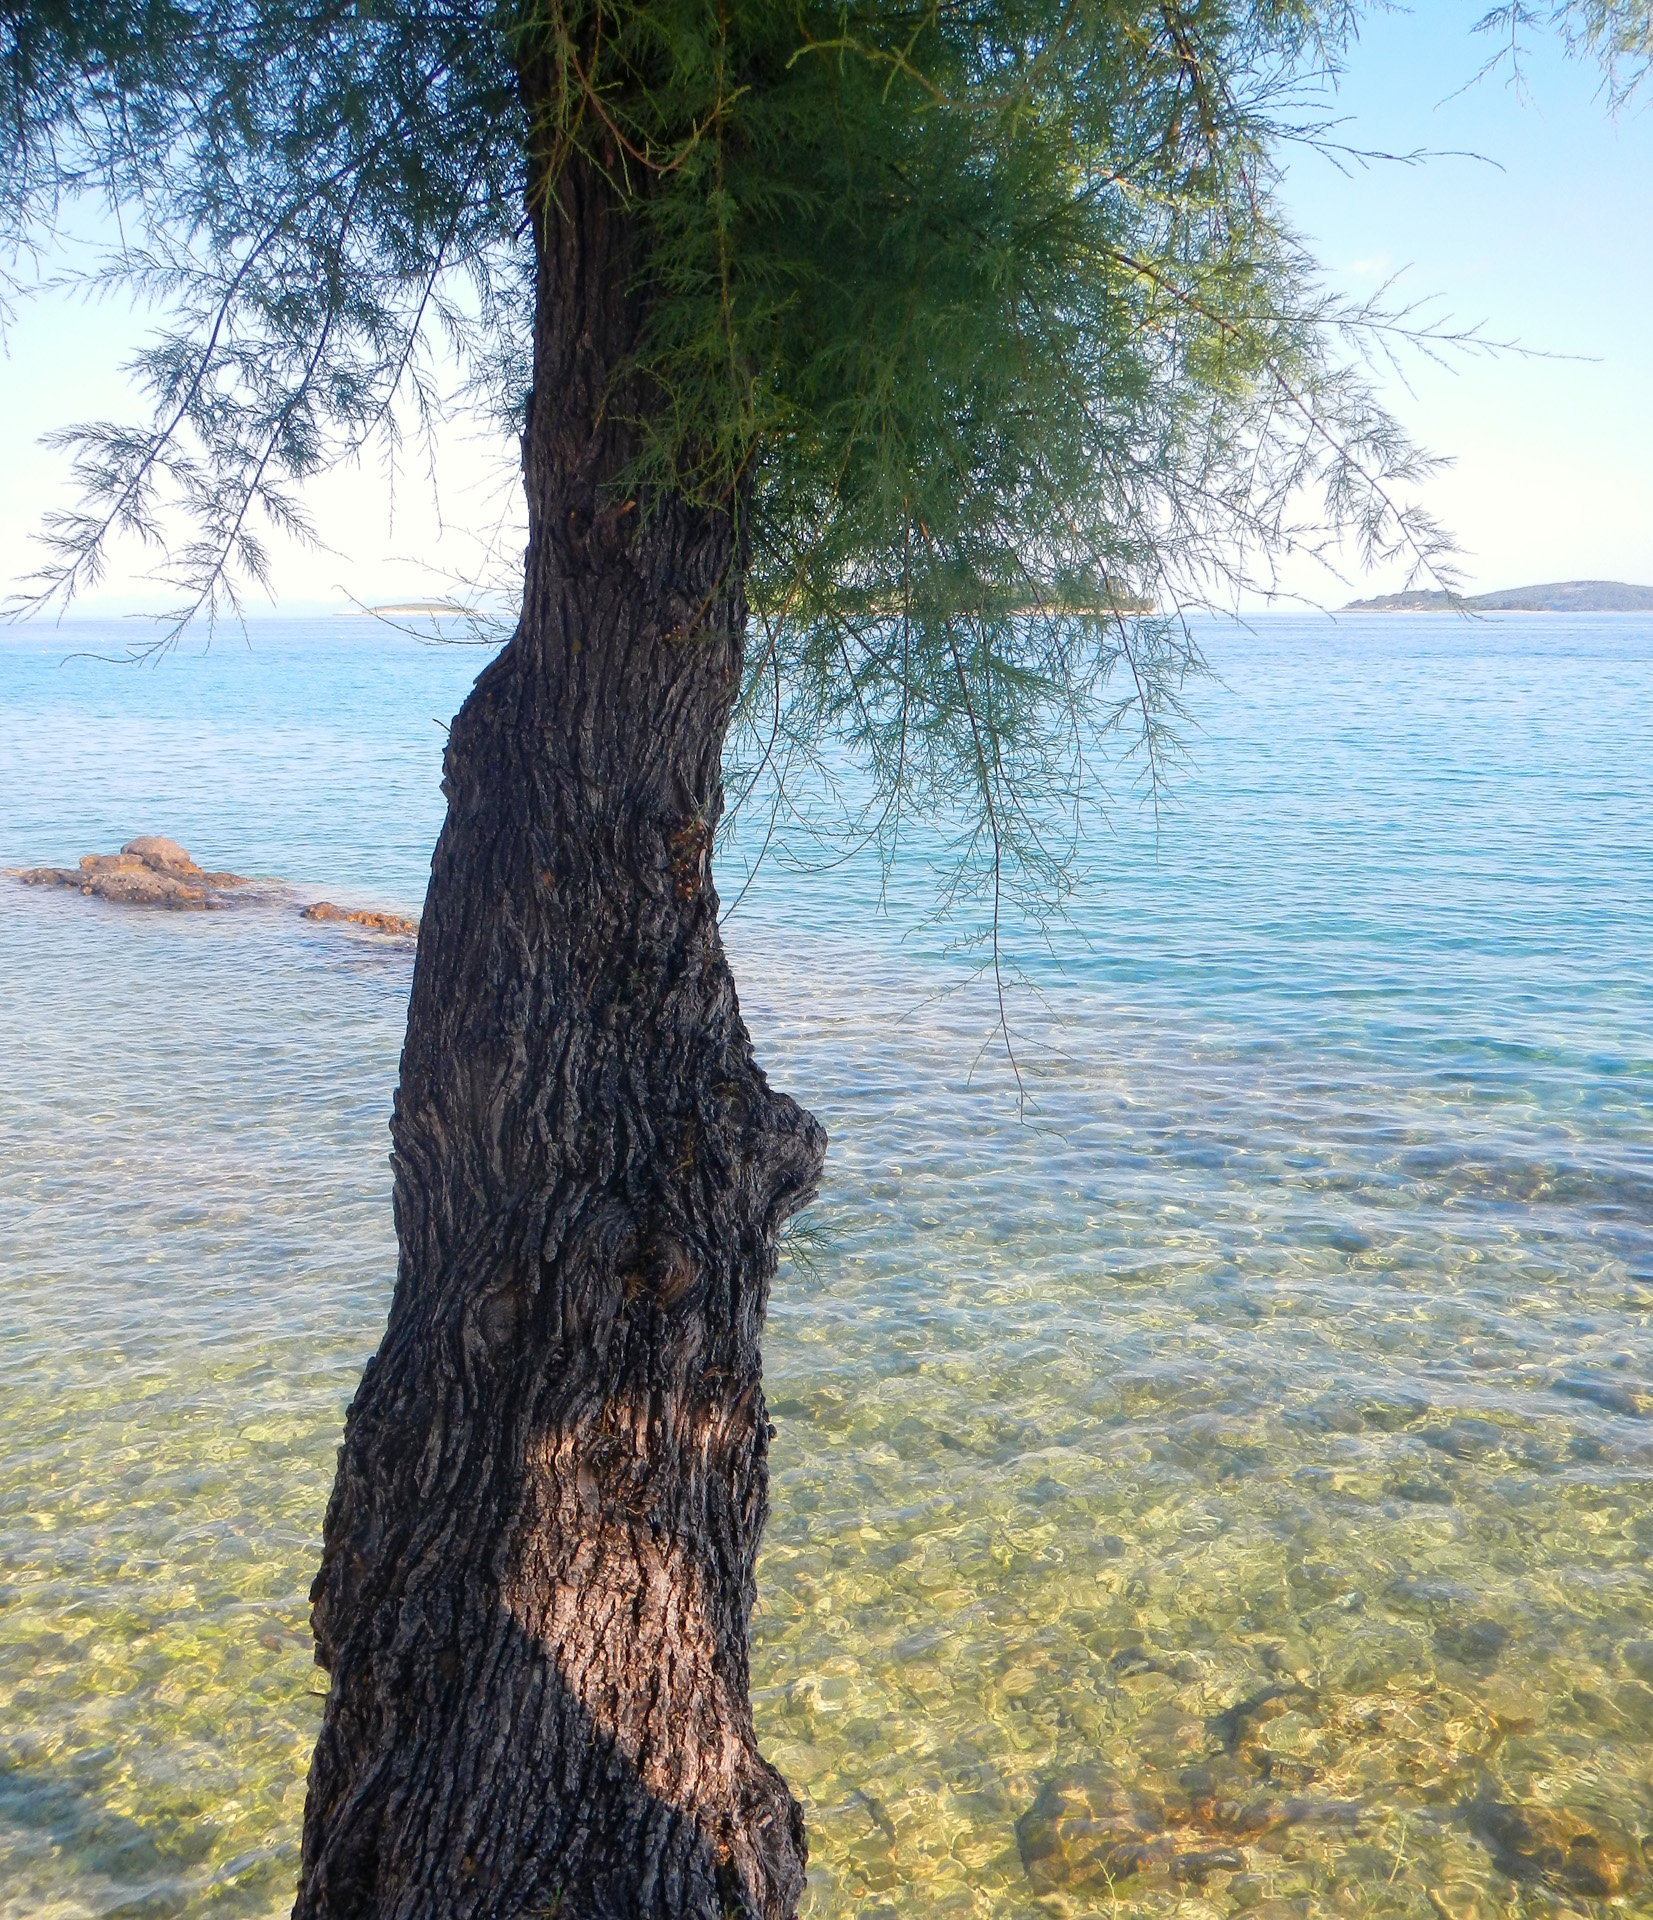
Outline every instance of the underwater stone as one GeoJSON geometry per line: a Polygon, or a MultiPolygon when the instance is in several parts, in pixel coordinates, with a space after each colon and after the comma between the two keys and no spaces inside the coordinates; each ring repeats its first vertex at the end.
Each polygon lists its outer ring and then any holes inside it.
{"type": "Polygon", "coordinates": [[[1613,1704],[1639,1734],[1653,1735],[1653,1689],[1633,1679],[1622,1684],[1614,1696],[1613,1704]]]}
{"type": "Polygon", "coordinates": [[[1025,1873],[1037,1892],[1102,1888],[1135,1876],[1156,1858],[1168,1859],[1177,1845],[1151,1807],[1097,1768],[1044,1783],[1032,1807],[1016,1823],[1017,1844],[1025,1873]]]}
{"type": "Polygon", "coordinates": [[[1470,1597],[1467,1589],[1451,1581],[1423,1577],[1403,1576],[1390,1583],[1384,1595],[1393,1603],[1405,1609],[1430,1612],[1438,1608],[1449,1608],[1461,1604],[1470,1597]]]}
{"type": "Polygon", "coordinates": [[[1352,1827],[1360,1818],[1359,1803],[1259,1793],[1255,1777],[1232,1760],[1216,1754],[1206,1763],[1183,1767],[1174,1787],[1162,1781],[1128,1787],[1100,1764],[1086,1764],[1045,1779],[1031,1808],[1015,1824],[1022,1866],[1036,1893],[1113,1891],[1120,1883],[1144,1875],[1163,1883],[1199,1885],[1215,1873],[1236,1874],[1246,1870],[1248,1846],[1276,1850],[1290,1829],[1314,1826],[1352,1827]]]}
{"type": "Polygon", "coordinates": [[[1358,1589],[1360,1582],[1356,1571],[1345,1565],[1305,1558],[1290,1567],[1289,1576],[1293,1584],[1305,1589],[1311,1594],[1328,1600],[1341,1599],[1358,1589]]]}
{"type": "Polygon", "coordinates": [[[1495,1664],[1513,1637],[1508,1628],[1489,1618],[1476,1618],[1466,1622],[1446,1621],[1436,1627],[1433,1636],[1436,1649],[1442,1655],[1469,1667],[1488,1668],[1495,1664]]]}
{"type": "Polygon", "coordinates": [[[1444,1426],[1427,1428],[1419,1436],[1426,1446],[1457,1460],[1470,1461],[1481,1459],[1501,1446],[1504,1435],[1492,1422],[1467,1417],[1454,1418],[1444,1426]]]}
{"type": "Polygon", "coordinates": [[[1033,1806],[1016,1824],[1018,1848],[1027,1877],[1040,1895],[1057,1891],[1110,1891],[1118,1884],[1149,1872],[1176,1883],[1201,1884],[1214,1873],[1243,1871],[1247,1861],[1239,1848],[1207,1837],[1187,1825],[1169,1826],[1166,1809],[1149,1795],[1129,1790],[1100,1769],[1088,1769],[1046,1782],[1033,1806]]]}
{"type": "Polygon", "coordinates": [[[1230,1752],[1255,1742],[1262,1727],[1290,1712],[1304,1710],[1312,1712],[1315,1702],[1313,1691],[1299,1685],[1282,1684],[1269,1687],[1207,1719],[1207,1729],[1230,1752]]]}
{"type": "Polygon", "coordinates": [[[1653,1684],[1653,1640],[1634,1640],[1625,1643],[1619,1650],[1626,1665],[1640,1680],[1653,1684]]]}
{"type": "Polygon", "coordinates": [[[1552,1383],[1554,1391],[1572,1398],[1588,1402],[1611,1412],[1635,1418],[1644,1417],[1653,1407],[1653,1397],[1616,1383],[1587,1376],[1563,1376],[1552,1383]]]}
{"type": "Polygon", "coordinates": [[[1495,1677],[1483,1683],[1479,1690],[1480,1699],[1498,1731],[1505,1736],[1532,1732],[1544,1720],[1543,1701],[1537,1690],[1523,1682],[1495,1677]]]}
{"type": "Polygon", "coordinates": [[[1599,1821],[1571,1811],[1540,1806],[1515,1806],[1484,1795],[1466,1808],[1466,1825],[1491,1853],[1495,1867],[1515,1881],[1541,1884],[1569,1893],[1595,1899],[1615,1898],[1638,1889],[1647,1878],[1628,1836],[1599,1821]]]}
{"type": "Polygon", "coordinates": [[[1403,1501],[1415,1504],[1453,1505],[1454,1497],[1452,1489],[1441,1481],[1419,1476],[1410,1476],[1398,1479],[1391,1484],[1388,1491],[1403,1501]]]}

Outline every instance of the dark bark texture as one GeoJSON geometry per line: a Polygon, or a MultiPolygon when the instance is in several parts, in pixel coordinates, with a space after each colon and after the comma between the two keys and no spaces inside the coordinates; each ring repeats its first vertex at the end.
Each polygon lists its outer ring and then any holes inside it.
{"type": "Polygon", "coordinates": [[[386,1334],[350,1409],[313,1597],[317,1656],[333,1678],[310,1777],[297,1920],[790,1916],[802,1894],[805,1846],[800,1807],[757,1749],[749,1701],[748,1637],[770,1444],[758,1349],[781,1223],[812,1196],[825,1152],[822,1129],[756,1067],[721,944],[708,862],[725,732],[739,678],[744,609],[729,517],[669,501],[644,514],[613,493],[628,433],[611,382],[637,335],[634,234],[597,170],[574,162],[562,174],[542,224],[534,393],[524,447],[531,541],[518,634],[482,675],[452,728],[445,766],[448,807],[423,920],[393,1130],[399,1274],[386,1334]]]}

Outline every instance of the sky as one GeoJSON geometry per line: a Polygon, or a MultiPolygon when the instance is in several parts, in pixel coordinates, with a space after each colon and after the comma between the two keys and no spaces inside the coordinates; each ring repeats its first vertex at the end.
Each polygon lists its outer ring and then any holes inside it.
{"type": "MultiPolygon", "coordinates": [[[[1471,31],[1489,0],[1418,0],[1410,9],[1369,18],[1335,104],[1349,145],[1401,154],[1421,148],[1482,158],[1439,158],[1414,167],[1375,164],[1347,175],[1316,155],[1300,155],[1288,169],[1287,202],[1335,288],[1367,297],[1398,272],[1400,296],[1434,300],[1432,311],[1551,356],[1457,356],[1446,369],[1415,358],[1382,385],[1391,408],[1418,440],[1454,463],[1422,495],[1460,540],[1464,578],[1473,591],[1580,577],[1653,581],[1653,98],[1614,117],[1602,94],[1600,68],[1566,58],[1555,39],[1533,39],[1516,85],[1507,71],[1472,83],[1492,45],[1471,31]]],[[[1361,589],[1376,592],[1401,585],[1400,570],[1361,589]]]]}
{"type": "MultiPolygon", "coordinates": [[[[1378,382],[1389,405],[1418,440],[1451,462],[1420,494],[1457,537],[1467,591],[1583,577],[1653,582],[1653,252],[1653,98],[1614,117],[1594,67],[1566,59],[1554,39],[1532,38],[1519,71],[1474,77],[1493,48],[1471,31],[1488,0],[1418,0],[1368,17],[1331,107],[1342,143],[1368,152],[1436,154],[1418,165],[1343,163],[1303,150],[1288,160],[1285,201],[1336,290],[1363,299],[1396,277],[1391,299],[1423,301],[1426,313],[1534,352],[1457,355],[1443,368],[1416,354],[1378,382]]],[[[327,543],[322,552],[274,542],[277,605],[250,609],[292,614],[431,597],[486,570],[488,552],[513,545],[515,503],[508,451],[455,428],[438,446],[434,487],[421,459],[393,474],[375,459],[315,482],[305,500],[327,543]]],[[[143,332],[143,320],[117,305],[86,306],[59,295],[25,304],[7,335],[0,420],[0,580],[9,589],[37,563],[30,537],[44,508],[70,500],[64,456],[40,446],[41,434],[72,420],[134,416],[120,366],[143,332]]],[[[1347,564],[1341,577],[1306,559],[1288,563],[1281,580],[1290,595],[1325,606],[1404,585],[1403,567],[1364,577],[1347,564]]],[[[137,555],[76,604],[83,615],[157,610],[170,602],[137,555]]]]}

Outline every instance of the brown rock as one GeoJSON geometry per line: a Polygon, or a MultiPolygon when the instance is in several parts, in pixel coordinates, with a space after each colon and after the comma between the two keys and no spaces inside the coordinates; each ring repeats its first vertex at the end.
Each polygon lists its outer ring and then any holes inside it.
{"type": "Polygon", "coordinates": [[[1592,1816],[1588,1818],[1571,1810],[1532,1805],[1518,1807],[1484,1795],[1465,1809],[1469,1829],[1487,1847],[1498,1869],[1516,1881],[1537,1882],[1586,1898],[1611,1900],[1643,1885],[1645,1875],[1630,1837],[1592,1816]]]}
{"type": "Polygon", "coordinates": [[[18,876],[24,884],[70,888],[115,904],[178,910],[208,910],[225,904],[223,893],[249,884],[241,875],[203,871],[177,842],[155,836],[139,836],[114,855],[83,855],[76,870],[45,868],[24,871],[18,876]]]}
{"type": "Polygon", "coordinates": [[[1233,1834],[1220,1831],[1207,1806],[1176,1793],[1166,1797],[1142,1788],[1128,1789],[1099,1767],[1082,1767],[1046,1781],[1035,1802],[1015,1827],[1024,1870],[1039,1895],[1060,1890],[1110,1892],[1120,1883],[1146,1874],[1177,1884],[1201,1884],[1214,1873],[1237,1873],[1248,1864],[1233,1834]]]}
{"type": "Polygon", "coordinates": [[[1029,1811],[1016,1822],[1016,1836],[1023,1867],[1036,1892],[1106,1890],[1156,1864],[1165,1864],[1183,1849],[1180,1837],[1171,1835],[1151,1803],[1131,1793],[1099,1770],[1086,1770],[1061,1780],[1047,1780],[1029,1811]]]}
{"type": "Polygon", "coordinates": [[[1296,1797],[1257,1796],[1255,1777],[1245,1763],[1217,1752],[1203,1763],[1182,1768],[1174,1785],[1150,1773],[1128,1787],[1099,1764],[1083,1764],[1046,1778],[1031,1808],[1016,1824],[1018,1847],[1027,1876],[1038,1896],[1059,1891],[1110,1892],[1120,1883],[1142,1877],[1159,1884],[1200,1884],[1213,1874],[1243,1872],[1249,1848],[1277,1851],[1291,1830],[1307,1826],[1359,1827],[1362,1810],[1358,1802],[1296,1797]]]}
{"type": "MultiPolygon", "coordinates": [[[[143,835],[130,840],[118,853],[84,855],[75,869],[40,868],[17,873],[23,884],[66,888],[119,905],[177,910],[210,910],[229,905],[233,891],[253,885],[240,874],[203,870],[178,842],[159,836],[143,835]]],[[[344,923],[372,932],[403,938],[418,934],[418,920],[381,910],[348,908],[321,900],[301,910],[305,919],[344,923]]]]}
{"type": "Polygon", "coordinates": [[[212,904],[206,888],[171,873],[153,871],[140,865],[133,867],[107,867],[96,872],[82,890],[115,904],[160,907],[178,910],[204,910],[212,904]]]}
{"type": "Polygon", "coordinates": [[[1207,1730],[1217,1737],[1229,1754],[1241,1751],[1258,1743],[1262,1727],[1293,1711],[1313,1714],[1317,1696],[1309,1689],[1293,1682],[1272,1685],[1213,1716],[1207,1722],[1207,1730]]]}
{"type": "Polygon", "coordinates": [[[135,856],[147,866],[157,871],[167,871],[196,876],[201,871],[186,850],[176,842],[160,836],[143,835],[130,840],[122,850],[123,855],[135,856]]]}
{"type": "Polygon", "coordinates": [[[378,910],[342,908],[329,901],[318,901],[302,909],[302,917],[315,921],[348,923],[372,931],[405,937],[418,934],[418,920],[378,910]]]}

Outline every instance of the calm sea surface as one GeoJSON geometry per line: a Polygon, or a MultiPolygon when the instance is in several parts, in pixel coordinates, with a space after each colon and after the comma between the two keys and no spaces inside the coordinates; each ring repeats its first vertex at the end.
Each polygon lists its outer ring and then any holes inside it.
{"type": "MultiPolygon", "coordinates": [[[[1653,1910],[1653,621],[1418,617],[1212,629],[1192,766],[1158,844],[1127,797],[1026,1017],[1029,1108],[1020,1116],[981,1003],[912,923],[926,880],[903,870],[879,919],[875,872],[767,870],[728,930],[749,1020],[772,1078],[818,1111],[834,1141],[816,1239],[782,1265],[766,1352],[777,1465],[753,1662],[760,1731],[809,1810],[812,1916],[1087,1914],[1436,1916],[1653,1910]]],[[[150,916],[0,883],[0,1916],[276,1916],[291,1902],[305,1769],[320,1705],[305,1608],[343,1409],[383,1319],[393,1267],[385,1135],[409,980],[408,950],[274,910],[150,916]]],[[[65,863],[148,830],[178,837],[206,864],[285,878],[345,903],[417,909],[440,812],[441,732],[481,659],[343,621],[279,626],[144,670],[66,654],[124,644],[114,626],[0,636],[0,863],[65,863]]]]}

